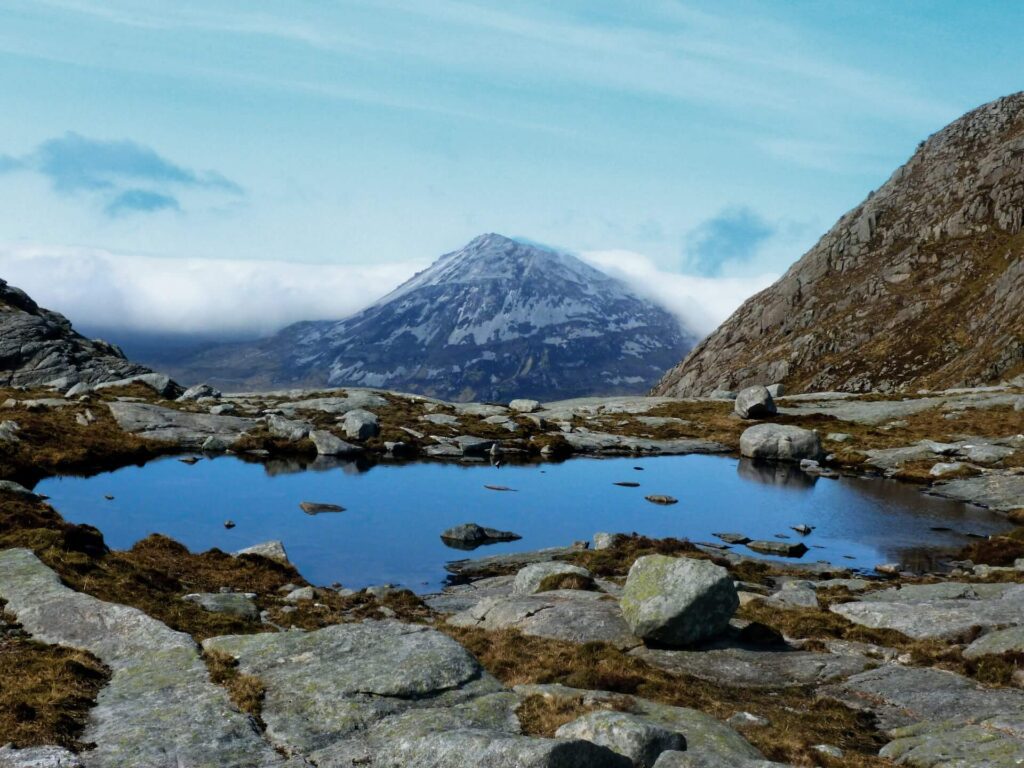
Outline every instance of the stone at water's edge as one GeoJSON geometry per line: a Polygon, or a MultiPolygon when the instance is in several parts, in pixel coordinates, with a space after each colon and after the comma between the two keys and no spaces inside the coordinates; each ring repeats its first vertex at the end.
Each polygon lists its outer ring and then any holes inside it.
{"type": "Polygon", "coordinates": [[[734,403],[734,412],[743,419],[758,419],[772,417],[778,412],[772,396],[767,387],[758,385],[748,387],[739,392],[734,403]]]}
{"type": "Polygon", "coordinates": [[[674,646],[688,646],[713,637],[723,632],[739,605],[739,600],[733,580],[727,570],[708,561],[659,555],[638,558],[630,569],[620,603],[626,623],[638,637],[674,646]]]}
{"type": "Polygon", "coordinates": [[[108,408],[121,429],[143,438],[168,442],[183,448],[195,450],[202,448],[211,438],[227,446],[233,445],[243,433],[256,427],[258,423],[255,419],[233,416],[192,413],[145,403],[129,402],[110,402],[108,408]]]}
{"type": "Polygon", "coordinates": [[[790,425],[768,424],[759,424],[749,428],[742,433],[740,440],[740,451],[742,455],[749,458],[798,462],[804,459],[819,461],[824,459],[819,437],[815,432],[790,425]]]}
{"type": "Polygon", "coordinates": [[[357,446],[353,445],[342,440],[328,430],[314,430],[309,433],[309,437],[316,448],[318,455],[333,456],[352,455],[360,453],[362,449],[357,446]]]}
{"type": "Polygon", "coordinates": [[[290,565],[287,553],[282,542],[278,540],[271,540],[266,542],[262,542],[239,550],[233,553],[234,556],[249,555],[258,555],[279,562],[283,564],[290,565]]]}
{"type": "Polygon", "coordinates": [[[379,424],[377,415],[364,409],[355,409],[345,414],[342,419],[342,426],[348,438],[363,441],[371,438],[379,434],[379,424]]]}

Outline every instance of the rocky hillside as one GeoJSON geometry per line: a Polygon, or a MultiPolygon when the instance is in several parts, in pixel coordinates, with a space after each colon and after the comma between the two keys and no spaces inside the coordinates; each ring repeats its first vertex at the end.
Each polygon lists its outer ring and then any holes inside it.
{"type": "Polygon", "coordinates": [[[722,326],[700,344],[653,389],[656,394],[682,396],[705,394],[719,387],[732,389],[759,382],[783,382],[790,391],[902,391],[989,383],[1019,375],[1024,369],[1024,95],[1017,93],[975,109],[923,142],[911,159],[863,203],[848,213],[775,284],[747,301],[722,326]]]}
{"type": "Polygon", "coordinates": [[[62,315],[40,307],[24,292],[0,280],[0,386],[27,386],[52,385],[62,389],[81,382],[89,384],[118,380],[151,372],[146,368],[128,361],[117,347],[99,340],[90,340],[74,331],[70,322],[62,315]]]}
{"type": "Polygon", "coordinates": [[[369,386],[409,391],[454,400],[505,400],[515,397],[559,398],[603,394],[631,394],[646,391],[696,340],[683,333],[677,320],[665,310],[633,294],[627,287],[572,256],[488,233],[445,256],[370,307],[345,320],[298,323],[259,343],[225,345],[206,350],[173,372],[183,381],[209,381],[227,389],[239,390],[286,386],[369,386]]]}

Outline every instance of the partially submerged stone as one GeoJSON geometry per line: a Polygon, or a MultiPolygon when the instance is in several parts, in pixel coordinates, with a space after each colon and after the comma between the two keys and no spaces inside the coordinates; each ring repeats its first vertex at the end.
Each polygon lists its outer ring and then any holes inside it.
{"type": "Polygon", "coordinates": [[[326,513],[338,513],[346,511],[343,506],[331,503],[304,501],[299,504],[300,509],[307,514],[313,516],[326,513]]]}
{"type": "Polygon", "coordinates": [[[726,627],[739,605],[735,585],[727,570],[706,560],[650,555],[636,560],[630,569],[621,600],[623,615],[634,634],[645,639],[676,646],[692,645],[720,634],[726,627]]]}
{"type": "Polygon", "coordinates": [[[484,527],[474,523],[466,523],[447,529],[441,533],[441,539],[446,545],[462,549],[474,549],[485,544],[512,541],[521,539],[520,535],[510,531],[504,531],[488,527],[484,527]]]}
{"type": "Polygon", "coordinates": [[[802,542],[795,542],[780,540],[755,540],[746,542],[746,546],[752,550],[764,554],[785,557],[797,558],[801,557],[809,551],[807,546],[802,542]]]}

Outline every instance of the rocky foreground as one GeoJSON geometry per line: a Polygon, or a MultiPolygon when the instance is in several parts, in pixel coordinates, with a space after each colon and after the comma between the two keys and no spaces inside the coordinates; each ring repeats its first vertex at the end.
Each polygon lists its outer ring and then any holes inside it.
{"type": "Polygon", "coordinates": [[[0,400],[0,585],[0,743],[0,766],[732,766],[1017,766],[1024,760],[1024,537],[1014,534],[976,543],[940,573],[913,576],[894,563],[867,577],[827,564],[776,566],[735,551],[611,532],[595,535],[590,545],[452,563],[453,586],[426,599],[384,585],[356,593],[307,583],[273,542],[245,553],[191,553],[167,538],[152,536],[125,552],[108,551],[96,529],[71,525],[24,486],[52,472],[96,470],[168,452],[193,460],[228,452],[285,469],[416,458],[449,461],[543,461],[579,454],[734,453],[795,465],[824,479],[840,473],[880,473],[920,483],[922,490],[990,506],[1019,522],[1024,506],[1024,392],[1019,381],[991,388],[923,393],[897,401],[828,393],[787,397],[763,387],[701,399],[613,398],[546,403],[457,404],[375,390],[297,391],[225,395],[203,386],[184,392],[162,377],[145,374],[97,386],[83,382],[62,390],[6,390],[0,400]]]}

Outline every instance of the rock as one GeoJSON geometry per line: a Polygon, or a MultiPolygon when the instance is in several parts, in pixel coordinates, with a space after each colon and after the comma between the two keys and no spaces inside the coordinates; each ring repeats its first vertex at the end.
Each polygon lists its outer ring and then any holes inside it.
{"type": "Polygon", "coordinates": [[[745,711],[735,713],[726,720],[728,724],[734,727],[765,727],[770,725],[770,720],[745,711]]]}
{"type": "Polygon", "coordinates": [[[92,390],[97,391],[140,384],[148,387],[162,397],[171,398],[176,397],[184,390],[166,375],[149,372],[111,381],[107,381],[93,385],[92,390]]]}
{"type": "Polygon", "coordinates": [[[826,435],[826,439],[827,441],[843,443],[848,441],[852,439],[852,435],[846,433],[834,432],[826,435]]]}
{"type": "Polygon", "coordinates": [[[885,575],[894,576],[899,574],[903,568],[902,564],[898,563],[882,563],[877,565],[873,568],[877,573],[885,575]]]}
{"type": "Polygon", "coordinates": [[[308,437],[314,426],[308,422],[297,420],[288,419],[280,415],[272,414],[267,417],[266,421],[269,434],[273,437],[285,439],[291,442],[296,442],[308,437]]]}
{"type": "Polygon", "coordinates": [[[556,560],[579,551],[581,547],[556,547],[526,552],[495,555],[481,558],[456,560],[445,564],[445,569],[455,577],[472,580],[501,573],[515,572],[532,563],[556,560]]]}
{"type": "Polygon", "coordinates": [[[1024,476],[1004,471],[993,470],[975,477],[954,480],[932,486],[929,490],[931,494],[979,505],[1000,512],[1008,512],[1021,507],[1021,500],[1024,496],[1024,476]]]}
{"type": "Polygon", "coordinates": [[[342,419],[342,426],[348,438],[363,441],[376,436],[379,432],[379,424],[377,415],[364,409],[356,409],[346,413],[342,419]]]}
{"type": "Polygon", "coordinates": [[[929,471],[930,476],[935,477],[941,477],[958,473],[967,466],[961,462],[955,462],[947,463],[941,462],[933,465],[929,471]]]}
{"type": "Polygon", "coordinates": [[[754,540],[746,543],[747,547],[752,550],[764,554],[785,557],[800,558],[808,551],[808,547],[802,542],[796,542],[764,540],[754,540]]]}
{"type": "Polygon", "coordinates": [[[623,712],[607,711],[594,711],[558,728],[555,735],[560,738],[581,739],[606,747],[629,758],[635,768],[652,768],[659,755],[666,750],[684,750],[687,742],[683,736],[641,716],[623,712]]]}
{"type": "Polygon", "coordinates": [[[92,391],[92,386],[83,382],[79,382],[71,387],[66,391],[64,396],[69,399],[73,398],[77,398],[81,396],[86,395],[92,391]]]}
{"type": "Polygon", "coordinates": [[[146,403],[126,402],[109,402],[108,408],[121,429],[146,439],[167,442],[188,450],[202,449],[209,438],[216,438],[215,443],[223,450],[233,445],[247,431],[255,428],[258,424],[255,420],[243,417],[186,412],[146,403]]]}
{"type": "Polygon", "coordinates": [[[447,623],[460,627],[475,627],[491,631],[515,628],[524,634],[578,643],[605,642],[620,648],[632,648],[642,643],[627,627],[617,601],[599,592],[573,590],[554,590],[531,595],[485,598],[470,608],[450,617],[447,623]]]}
{"type": "Polygon", "coordinates": [[[768,418],[776,414],[777,410],[771,394],[766,387],[758,385],[746,388],[740,391],[736,398],[734,406],[734,412],[743,419],[753,419],[768,418]]]}
{"type": "Polygon", "coordinates": [[[843,750],[833,745],[819,744],[812,748],[819,753],[834,758],[841,759],[844,755],[843,750]]]}
{"type": "Polygon", "coordinates": [[[249,555],[258,555],[287,565],[291,565],[282,542],[277,540],[271,540],[247,547],[234,552],[234,556],[249,555]]]}
{"type": "Polygon", "coordinates": [[[740,603],[732,579],[724,568],[702,560],[651,555],[637,559],[630,569],[620,603],[627,624],[636,636],[668,645],[681,646],[692,645],[720,634],[728,624],[740,603]]]}
{"type": "MultiPolygon", "coordinates": [[[[15,421],[11,420],[5,420],[0,423],[0,443],[10,445],[16,444],[20,442],[18,435],[21,426],[15,421]]],[[[77,416],[81,417],[82,413],[77,416]]]]}
{"type": "Polygon", "coordinates": [[[94,742],[97,746],[86,753],[89,768],[119,768],[123,766],[223,766],[227,768],[248,768],[252,766],[283,766],[285,761],[263,739],[249,718],[236,710],[222,687],[212,684],[193,640],[134,608],[105,602],[70,589],[29,550],[13,549],[0,552],[0,596],[8,602],[6,607],[37,641],[80,648],[93,653],[112,670],[112,679],[100,692],[81,737],[83,742],[94,742]]]}
{"type": "Polygon", "coordinates": [[[798,462],[804,459],[823,460],[824,456],[818,435],[814,432],[790,425],[768,424],[759,424],[746,429],[742,434],[740,440],[740,451],[742,455],[749,458],[798,462]]]}
{"type": "Polygon", "coordinates": [[[380,768],[468,768],[475,766],[542,768],[627,768],[629,763],[607,749],[582,741],[537,739],[521,736],[514,712],[520,698],[502,687],[457,642],[430,628],[391,621],[369,621],[361,623],[335,625],[309,632],[295,631],[211,638],[203,647],[236,657],[240,673],[258,676],[267,688],[262,711],[268,740],[277,748],[323,766],[365,765],[380,768]]]}
{"type": "Polygon", "coordinates": [[[512,595],[528,595],[538,593],[543,582],[550,577],[575,575],[586,581],[592,581],[592,577],[589,571],[581,567],[563,562],[554,561],[533,564],[526,566],[516,574],[512,589],[512,595]]]}
{"type": "Polygon", "coordinates": [[[814,589],[796,585],[786,584],[784,588],[771,595],[765,600],[765,604],[774,607],[783,609],[806,608],[819,608],[819,602],[814,589]]]}
{"type": "Polygon", "coordinates": [[[327,430],[313,430],[308,434],[316,448],[318,455],[332,456],[345,455],[351,455],[361,453],[361,449],[357,446],[353,445],[342,440],[327,430]]]}
{"type": "Polygon", "coordinates": [[[775,383],[773,384],[767,385],[766,389],[772,398],[776,398],[783,397],[785,393],[785,386],[781,383],[775,383]]]}
{"type": "Polygon", "coordinates": [[[1017,398],[1015,402],[1013,407],[1015,412],[1019,412],[1024,411],[1024,396],[1017,398]]]}
{"type": "Polygon", "coordinates": [[[657,668],[675,675],[693,676],[717,685],[735,688],[768,689],[783,688],[795,685],[815,686],[859,673],[876,663],[862,654],[844,653],[821,653],[774,647],[768,650],[751,650],[740,648],[731,648],[704,650],[681,650],[644,648],[633,649],[630,654],[657,668]]]}
{"type": "Polygon", "coordinates": [[[188,388],[177,398],[177,402],[186,402],[198,400],[204,398],[220,398],[222,393],[208,384],[202,383],[188,388]]]}
{"type": "Polygon", "coordinates": [[[472,549],[485,544],[512,541],[521,539],[520,535],[510,531],[503,531],[492,528],[482,527],[475,523],[466,523],[447,529],[440,535],[445,544],[459,548],[472,549]]]}
{"type": "Polygon", "coordinates": [[[41,746],[18,749],[9,744],[0,748],[0,768],[85,768],[85,764],[81,760],[79,756],[61,747],[51,746],[41,746]]]}
{"type": "Polygon", "coordinates": [[[307,600],[314,600],[317,596],[317,592],[315,588],[310,586],[296,588],[284,596],[285,602],[294,603],[307,600]]]}
{"type": "Polygon", "coordinates": [[[234,403],[223,403],[214,405],[209,408],[209,413],[214,416],[227,415],[232,415],[236,413],[238,409],[234,403]]]}
{"type": "Polygon", "coordinates": [[[737,397],[737,392],[732,390],[724,389],[715,389],[709,393],[708,398],[714,400],[735,400],[737,397]]]}
{"type": "Polygon", "coordinates": [[[655,494],[645,496],[646,500],[652,503],[660,505],[673,505],[679,502],[675,497],[665,495],[655,494]]]}
{"type": "Polygon", "coordinates": [[[805,524],[799,524],[795,526],[791,526],[791,529],[798,533],[802,535],[808,535],[813,532],[815,527],[805,524]]]}
{"type": "Polygon", "coordinates": [[[829,609],[855,623],[874,628],[894,629],[914,639],[937,639],[956,640],[968,636],[977,629],[993,629],[1024,623],[1024,585],[1012,584],[969,584],[953,582],[944,582],[930,585],[906,585],[899,589],[888,589],[864,594],[859,601],[832,605],[829,609]]]}
{"type": "Polygon", "coordinates": [[[454,441],[463,456],[486,457],[495,442],[494,440],[467,435],[460,435],[454,438],[454,441]]]}
{"type": "Polygon", "coordinates": [[[432,413],[421,416],[419,420],[442,426],[448,426],[455,427],[460,424],[460,420],[456,415],[444,413],[432,413]]]}
{"type": "Polygon", "coordinates": [[[729,544],[734,544],[741,545],[746,544],[752,540],[743,534],[732,532],[721,532],[711,534],[729,544]]]}
{"type": "Polygon", "coordinates": [[[247,620],[254,621],[259,617],[259,611],[254,601],[255,595],[251,593],[235,593],[194,593],[185,595],[182,599],[186,601],[196,603],[205,610],[212,612],[224,613],[247,620]]]}
{"type": "Polygon", "coordinates": [[[616,540],[621,534],[608,533],[604,532],[593,533],[591,549],[598,550],[608,549],[614,546],[616,540]]]}
{"type": "Polygon", "coordinates": [[[228,440],[216,435],[211,435],[202,441],[200,448],[204,453],[222,453],[228,450],[231,444],[228,440]]]}
{"type": "Polygon", "coordinates": [[[533,413],[539,410],[541,406],[540,401],[529,399],[514,399],[509,404],[509,409],[518,413],[533,413]]]}
{"type": "Polygon", "coordinates": [[[236,527],[236,526],[235,522],[229,519],[223,523],[224,528],[228,529],[232,529],[236,527]]]}
{"type": "Polygon", "coordinates": [[[461,449],[456,445],[451,443],[440,443],[427,446],[424,450],[425,455],[432,458],[455,458],[462,457],[463,453],[461,449]]]}
{"type": "Polygon", "coordinates": [[[386,441],[384,444],[385,452],[389,455],[398,458],[407,456],[413,453],[413,448],[405,442],[399,441],[386,441]]]}
{"type": "Polygon", "coordinates": [[[963,656],[968,659],[974,659],[986,655],[998,655],[1009,652],[1020,653],[1024,652],[1024,626],[1016,626],[1005,629],[993,631],[983,635],[968,646],[963,652],[963,656]]]}
{"type": "Polygon", "coordinates": [[[300,509],[308,515],[314,515],[326,513],[335,513],[344,512],[345,508],[336,504],[316,502],[304,501],[299,504],[300,509]]]}

